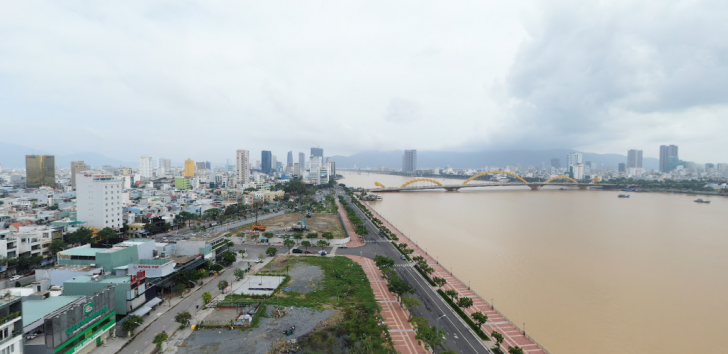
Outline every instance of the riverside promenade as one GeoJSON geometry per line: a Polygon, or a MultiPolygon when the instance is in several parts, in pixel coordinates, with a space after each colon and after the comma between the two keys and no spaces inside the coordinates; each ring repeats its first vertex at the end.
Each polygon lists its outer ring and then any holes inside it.
{"type": "Polygon", "coordinates": [[[503,335],[504,339],[502,346],[503,351],[507,353],[509,347],[517,346],[521,347],[525,353],[532,354],[550,354],[547,350],[541,346],[532,338],[525,333],[487,302],[456,277],[435,259],[424,251],[390,223],[387,219],[382,216],[367,203],[362,203],[378,218],[382,221],[384,225],[397,235],[399,239],[398,243],[406,243],[408,247],[414,250],[413,256],[421,255],[425,258],[429,266],[436,270],[431,276],[445,278],[448,283],[441,288],[445,291],[451,289],[457,291],[459,297],[468,297],[473,299],[473,306],[462,310],[469,315],[479,311],[488,316],[488,320],[481,328],[490,336],[491,331],[496,331],[503,335]]]}
{"type": "Polygon", "coordinates": [[[358,235],[355,231],[353,225],[349,219],[345,209],[338,199],[335,199],[338,209],[338,211],[343,221],[345,229],[346,235],[350,238],[350,242],[347,243],[347,247],[351,248],[355,247],[359,247],[365,245],[365,243],[361,235],[358,235]]]}

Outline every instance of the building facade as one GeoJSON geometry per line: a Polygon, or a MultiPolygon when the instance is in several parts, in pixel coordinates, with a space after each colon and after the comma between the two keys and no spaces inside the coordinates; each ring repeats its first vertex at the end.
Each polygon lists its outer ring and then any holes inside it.
{"type": "Polygon", "coordinates": [[[405,150],[402,161],[402,172],[409,173],[415,173],[417,169],[417,150],[405,150]]]}
{"type": "Polygon", "coordinates": [[[627,168],[642,168],[643,160],[643,152],[642,150],[630,149],[632,150],[628,150],[628,157],[627,168]]]}
{"type": "Polygon", "coordinates": [[[271,151],[269,151],[263,150],[261,154],[261,170],[262,172],[267,174],[271,173],[272,169],[272,155],[271,151]]]}
{"type": "Polygon", "coordinates": [[[195,176],[195,163],[194,161],[190,159],[186,159],[185,161],[185,165],[184,172],[183,176],[186,177],[190,178],[195,176]]]}
{"type": "Polygon", "coordinates": [[[71,164],[71,176],[72,186],[75,190],[76,186],[76,175],[79,173],[86,171],[89,167],[83,162],[85,161],[72,161],[71,164]]]}
{"type": "Polygon", "coordinates": [[[139,174],[140,174],[142,178],[152,178],[153,176],[153,161],[152,157],[146,156],[141,156],[139,159],[139,174]]]}
{"type": "Polygon", "coordinates": [[[0,325],[0,353],[5,354],[19,354],[23,353],[23,329],[22,302],[19,296],[5,295],[0,304],[0,317],[4,319],[0,325]]]}
{"type": "Polygon", "coordinates": [[[77,220],[86,222],[86,226],[102,229],[108,227],[115,229],[121,228],[123,224],[122,217],[122,180],[106,173],[95,173],[90,171],[86,171],[77,175],[77,220]]]}
{"type": "Polygon", "coordinates": [[[55,173],[55,159],[53,155],[26,155],[26,184],[28,188],[37,188],[43,186],[47,186],[52,188],[56,188],[55,173]]]}
{"type": "Polygon", "coordinates": [[[578,153],[571,153],[567,154],[566,167],[568,170],[572,166],[578,164],[583,164],[583,155],[584,154],[576,152],[578,153]]]}
{"type": "Polygon", "coordinates": [[[236,181],[239,186],[249,183],[250,179],[249,162],[249,150],[236,150],[236,181]]]}
{"type": "Polygon", "coordinates": [[[311,156],[318,157],[322,158],[321,159],[321,161],[324,161],[324,153],[322,148],[316,148],[312,147],[311,150],[311,156]]]}
{"type": "Polygon", "coordinates": [[[660,172],[667,172],[671,171],[675,169],[679,163],[678,150],[678,146],[674,145],[660,145],[660,172]]]}
{"type": "Polygon", "coordinates": [[[298,160],[300,171],[302,171],[306,169],[306,164],[305,153],[301,152],[299,152],[299,157],[298,155],[299,162],[298,160]]]}
{"type": "Polygon", "coordinates": [[[159,158],[158,160],[157,175],[160,176],[167,174],[171,172],[171,160],[169,159],[163,158],[159,158]]]}

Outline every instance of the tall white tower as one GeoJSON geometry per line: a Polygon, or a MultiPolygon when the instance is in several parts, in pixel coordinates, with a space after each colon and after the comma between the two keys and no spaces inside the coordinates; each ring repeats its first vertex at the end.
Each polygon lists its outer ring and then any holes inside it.
{"type": "Polygon", "coordinates": [[[236,181],[238,185],[241,185],[249,183],[250,174],[249,167],[249,150],[236,150],[236,181]]]}
{"type": "Polygon", "coordinates": [[[141,156],[139,160],[139,174],[140,174],[142,178],[152,178],[153,176],[153,161],[152,157],[146,156],[141,156]]]}
{"type": "Polygon", "coordinates": [[[122,180],[107,173],[95,173],[91,171],[85,171],[78,174],[76,179],[77,183],[77,220],[86,222],[86,226],[101,229],[108,227],[115,229],[121,228],[123,224],[122,219],[122,202],[121,198],[122,188],[122,180]]]}

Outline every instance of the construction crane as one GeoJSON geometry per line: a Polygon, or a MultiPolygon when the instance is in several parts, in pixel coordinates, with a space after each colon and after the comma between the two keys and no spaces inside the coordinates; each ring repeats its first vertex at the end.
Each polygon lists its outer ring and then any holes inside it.
{"type": "MultiPolygon", "coordinates": [[[[307,225],[304,214],[305,210],[302,204],[301,207],[301,211],[302,221],[298,221],[297,224],[295,224],[290,228],[294,231],[304,231],[308,230],[307,225]]],[[[310,216],[310,211],[309,214],[310,216]]]]}
{"type": "Polygon", "coordinates": [[[267,228],[260,223],[258,219],[258,207],[254,204],[255,209],[256,213],[256,221],[254,225],[252,225],[251,230],[252,231],[263,231],[263,232],[267,230],[267,228]]]}

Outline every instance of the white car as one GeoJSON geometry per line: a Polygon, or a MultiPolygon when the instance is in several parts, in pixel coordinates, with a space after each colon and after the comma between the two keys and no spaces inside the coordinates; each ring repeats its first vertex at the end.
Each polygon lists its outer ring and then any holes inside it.
{"type": "Polygon", "coordinates": [[[11,281],[15,281],[21,278],[21,276],[17,275],[14,276],[9,279],[11,281]]]}
{"type": "Polygon", "coordinates": [[[258,259],[255,260],[255,263],[262,263],[263,261],[262,260],[258,258],[258,259]]]}
{"type": "Polygon", "coordinates": [[[339,248],[343,248],[345,249],[349,247],[345,244],[342,244],[337,247],[339,248]]]}

